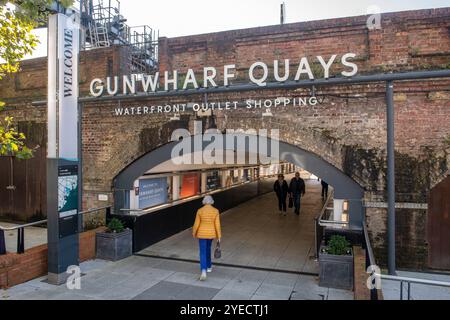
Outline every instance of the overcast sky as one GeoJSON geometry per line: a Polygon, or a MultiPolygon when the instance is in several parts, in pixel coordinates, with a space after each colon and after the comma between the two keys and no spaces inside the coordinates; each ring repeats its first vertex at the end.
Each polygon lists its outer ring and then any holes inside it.
{"type": "MultiPolygon", "coordinates": [[[[171,37],[237,29],[278,24],[280,20],[280,5],[283,0],[168,0],[160,1],[138,0],[120,0],[121,13],[128,19],[127,24],[131,26],[147,25],[160,31],[160,36],[171,37]]],[[[311,1],[301,0],[285,0],[286,8],[286,22],[288,23],[367,14],[370,7],[375,6],[379,8],[381,12],[386,12],[443,7],[450,6],[450,0],[316,0],[311,1]]],[[[33,57],[46,56],[46,29],[41,29],[36,31],[41,41],[33,57]]]]}

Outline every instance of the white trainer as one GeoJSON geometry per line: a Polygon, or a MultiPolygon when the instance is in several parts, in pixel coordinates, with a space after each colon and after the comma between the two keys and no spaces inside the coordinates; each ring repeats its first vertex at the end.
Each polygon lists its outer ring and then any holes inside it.
{"type": "Polygon", "coordinates": [[[207,275],[205,271],[202,271],[202,272],[199,279],[201,281],[205,281],[207,277],[207,275]]]}
{"type": "Polygon", "coordinates": [[[207,271],[209,273],[213,272],[212,271],[212,267],[210,268],[208,268],[207,271]]]}

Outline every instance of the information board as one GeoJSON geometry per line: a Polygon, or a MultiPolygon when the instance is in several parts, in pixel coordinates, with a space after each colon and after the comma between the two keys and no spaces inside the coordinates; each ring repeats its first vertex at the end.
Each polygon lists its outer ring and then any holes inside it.
{"type": "Polygon", "coordinates": [[[167,202],[168,195],[167,186],[167,178],[154,178],[150,179],[139,179],[139,208],[142,209],[162,204],[167,202]]]}

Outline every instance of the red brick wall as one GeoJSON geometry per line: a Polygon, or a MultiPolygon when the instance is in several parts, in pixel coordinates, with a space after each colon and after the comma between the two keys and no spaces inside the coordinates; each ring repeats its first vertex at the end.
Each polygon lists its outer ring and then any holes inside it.
{"type": "Polygon", "coordinates": [[[79,259],[80,263],[89,260],[94,259],[96,255],[96,241],[95,236],[97,232],[102,232],[106,230],[106,227],[101,227],[96,229],[87,231],[80,234],[79,237],[79,259]]]}

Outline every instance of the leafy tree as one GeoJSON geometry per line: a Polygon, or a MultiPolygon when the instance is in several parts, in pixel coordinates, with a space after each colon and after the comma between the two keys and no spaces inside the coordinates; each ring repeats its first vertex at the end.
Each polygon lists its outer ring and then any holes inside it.
{"type": "Polygon", "coordinates": [[[25,134],[18,132],[16,127],[13,123],[13,117],[5,117],[3,122],[0,126],[0,155],[14,156],[20,159],[27,159],[33,157],[33,150],[29,148],[25,145],[25,134]]]}
{"type": "MultiPolygon", "coordinates": [[[[27,54],[31,54],[39,41],[36,36],[32,34],[32,30],[39,26],[45,25],[49,11],[48,9],[54,1],[50,0],[0,0],[0,60],[5,62],[0,65],[0,80],[7,75],[19,72],[20,62],[27,54]]],[[[0,120],[0,155],[15,156],[20,159],[26,159],[33,156],[33,151],[25,145],[25,135],[17,131],[17,127],[14,125],[12,117],[6,117],[0,120]]],[[[58,1],[66,8],[73,4],[73,0],[58,1]]],[[[5,103],[0,100],[0,112],[4,109],[5,103]]]]}

